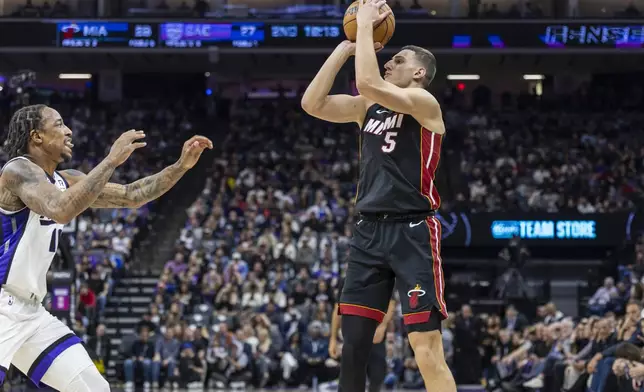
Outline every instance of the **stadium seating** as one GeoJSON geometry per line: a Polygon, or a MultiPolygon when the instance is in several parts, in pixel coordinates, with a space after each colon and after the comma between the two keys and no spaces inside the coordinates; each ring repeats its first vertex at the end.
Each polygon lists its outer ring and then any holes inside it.
{"type": "MultiPolygon", "coordinates": [[[[227,130],[197,189],[182,191],[194,198],[188,206],[178,203],[163,213],[153,205],[134,211],[89,211],[77,220],[78,231],[71,241],[76,266],[79,312],[72,321],[74,329],[84,340],[109,379],[135,383],[259,387],[313,385],[335,381],[340,367],[327,353],[331,311],[344,270],[355,211],[352,205],[358,166],[355,131],[350,125],[331,125],[304,115],[296,100],[239,100],[232,104],[227,130]],[[149,234],[160,235],[159,228],[148,228],[153,217],[170,213],[182,215],[182,226],[170,245],[170,259],[156,259],[157,271],[133,271],[133,259],[163,254],[152,248],[166,247],[149,234]],[[202,362],[203,375],[181,365],[196,358],[202,362]],[[94,353],[99,338],[110,342],[106,353],[94,353]],[[134,352],[144,357],[143,361],[131,360],[134,352]]],[[[451,139],[446,139],[445,152],[457,152],[442,163],[441,171],[459,178],[440,187],[448,196],[444,208],[472,211],[608,212],[633,210],[639,206],[642,162],[641,116],[637,112],[621,111],[618,121],[601,107],[607,102],[586,102],[579,96],[510,104],[498,111],[483,106],[473,112],[445,102],[444,111],[451,139]]],[[[624,386],[625,360],[630,360],[629,373],[638,380],[644,375],[644,367],[637,356],[643,344],[641,321],[643,241],[637,237],[631,253],[622,257],[613,279],[597,289],[579,318],[568,317],[552,303],[544,303],[533,316],[506,305],[502,313],[474,311],[468,304],[454,309],[444,324],[443,339],[446,356],[459,384],[485,384],[489,391],[540,390],[544,392],[567,390],[617,391],[624,386]]],[[[180,143],[195,130],[200,115],[187,108],[141,101],[103,107],[61,103],[60,109],[73,129],[77,153],[70,165],[89,172],[118,133],[130,127],[146,129],[155,146],[119,169],[114,181],[128,182],[158,170],[177,157],[180,143]]],[[[390,348],[387,387],[423,388],[400,322],[396,316],[386,337],[390,348]]],[[[456,286],[447,280],[447,291],[456,286]]]]}

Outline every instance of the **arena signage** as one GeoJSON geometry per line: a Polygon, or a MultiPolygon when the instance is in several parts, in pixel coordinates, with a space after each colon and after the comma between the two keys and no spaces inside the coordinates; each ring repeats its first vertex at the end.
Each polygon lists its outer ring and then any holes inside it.
{"type": "Polygon", "coordinates": [[[495,213],[443,213],[436,216],[442,224],[443,232],[443,247],[475,247],[502,246],[512,238],[517,237],[522,239],[529,243],[548,246],[590,246],[605,247],[618,246],[630,238],[643,228],[637,215],[633,213],[582,214],[495,213]]]}
{"type": "MultiPolygon", "coordinates": [[[[197,50],[215,46],[224,49],[251,50],[255,49],[327,51],[334,47],[344,36],[340,20],[266,20],[194,21],[190,22],[146,19],[134,20],[24,20],[8,19],[0,21],[0,50],[7,51],[19,48],[49,48],[53,49],[82,48],[89,51],[98,48],[129,50],[197,50]]],[[[568,50],[580,52],[640,51],[644,45],[644,23],[640,21],[628,21],[602,20],[595,21],[489,20],[407,20],[400,18],[396,24],[396,31],[389,45],[389,49],[409,44],[424,46],[436,51],[523,52],[553,53],[557,51],[568,50]]]]}

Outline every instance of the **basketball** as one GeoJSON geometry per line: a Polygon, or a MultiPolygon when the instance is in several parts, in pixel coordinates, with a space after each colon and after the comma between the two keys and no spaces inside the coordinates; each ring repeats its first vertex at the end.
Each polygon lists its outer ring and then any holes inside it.
{"type": "MultiPolygon", "coordinates": [[[[375,42],[381,43],[383,47],[389,42],[394,33],[395,27],[395,19],[393,13],[384,20],[374,27],[373,37],[375,42]]],[[[344,14],[343,25],[344,32],[348,40],[355,42],[357,35],[357,22],[356,18],[359,5],[359,1],[354,1],[348,8],[344,14]]],[[[390,10],[389,6],[385,4],[380,9],[380,13],[390,10]]]]}

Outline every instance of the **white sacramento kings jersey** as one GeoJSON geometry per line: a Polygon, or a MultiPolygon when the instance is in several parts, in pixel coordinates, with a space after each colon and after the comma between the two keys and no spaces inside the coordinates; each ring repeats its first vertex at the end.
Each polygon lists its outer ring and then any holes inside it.
{"type": "MultiPolygon", "coordinates": [[[[26,295],[35,294],[42,299],[47,294],[46,276],[58,247],[58,244],[64,225],[57,223],[51,219],[36,213],[26,207],[17,211],[7,211],[0,208],[0,216],[2,224],[2,244],[0,250],[0,286],[4,285],[20,294],[26,295]]],[[[43,169],[42,174],[61,191],[65,191],[68,187],[67,183],[57,172],[52,178],[43,169]]],[[[18,157],[6,162],[18,159],[28,159],[23,157],[18,157]]]]}

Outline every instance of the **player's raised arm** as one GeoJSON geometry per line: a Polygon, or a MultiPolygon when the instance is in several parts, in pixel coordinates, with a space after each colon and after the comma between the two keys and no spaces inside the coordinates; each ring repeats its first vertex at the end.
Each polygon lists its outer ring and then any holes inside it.
{"type": "Polygon", "coordinates": [[[331,89],[338,72],[344,64],[355,52],[355,45],[349,41],[343,41],[333,52],[328,58],[306,90],[301,102],[303,109],[309,114],[315,117],[331,122],[340,123],[361,122],[366,112],[366,105],[364,99],[359,96],[353,96],[345,94],[329,95],[331,89]]]}
{"type": "Polygon", "coordinates": [[[123,163],[135,149],[145,146],[145,143],[138,141],[145,136],[143,132],[131,130],[120,136],[112,147],[108,156],[91,171],[87,176],[62,193],[56,186],[50,183],[41,167],[26,159],[17,159],[7,164],[3,170],[0,180],[0,184],[16,196],[31,210],[62,224],[66,224],[89,207],[100,194],[102,189],[112,175],[116,167],[123,163]]]}
{"type": "Polygon", "coordinates": [[[433,95],[426,90],[435,74],[435,58],[430,52],[422,48],[411,46],[404,47],[402,51],[394,56],[385,66],[386,72],[386,81],[380,74],[376,54],[372,47],[373,37],[373,21],[383,18],[378,9],[387,3],[383,0],[362,0],[357,15],[356,70],[356,82],[357,88],[361,95],[368,99],[396,112],[412,115],[420,124],[434,132],[441,134],[445,132],[439,104],[433,95]]]}
{"type": "MultiPolygon", "coordinates": [[[[184,174],[196,164],[204,149],[213,149],[213,144],[208,138],[201,136],[194,136],[184,143],[180,159],[175,163],[167,167],[158,173],[141,179],[126,185],[111,183],[107,183],[91,206],[93,208],[136,208],[160,197],[175,185],[184,174]]],[[[59,173],[72,185],[84,180],[88,176],[77,170],[66,170],[59,173]]]]}

